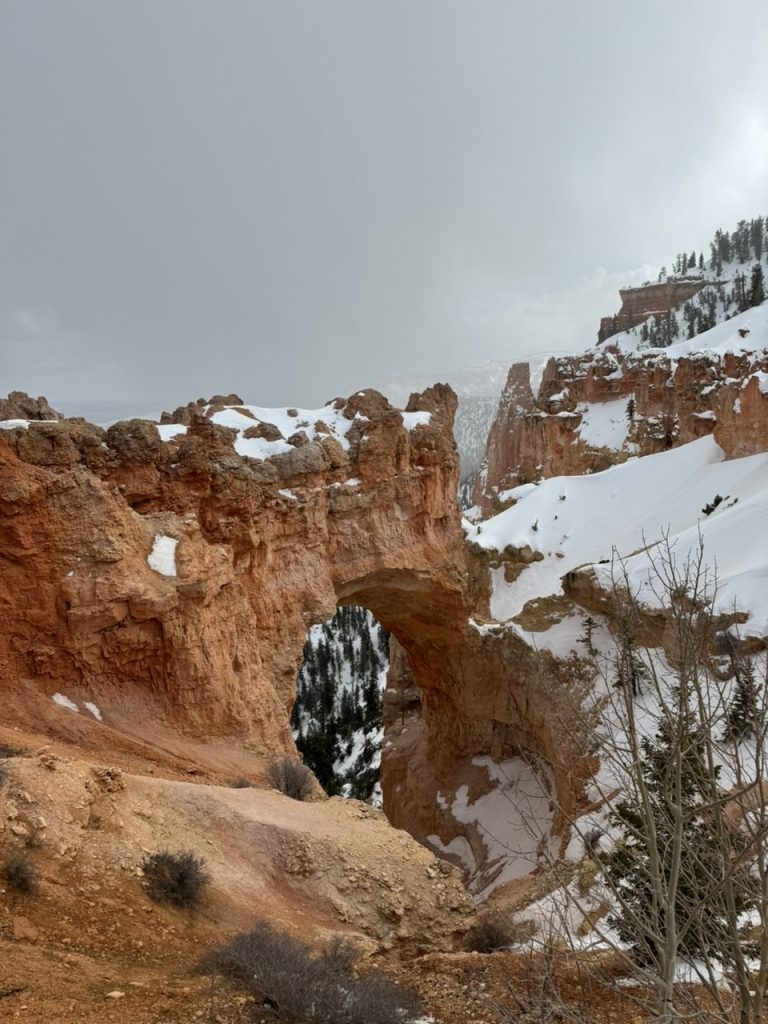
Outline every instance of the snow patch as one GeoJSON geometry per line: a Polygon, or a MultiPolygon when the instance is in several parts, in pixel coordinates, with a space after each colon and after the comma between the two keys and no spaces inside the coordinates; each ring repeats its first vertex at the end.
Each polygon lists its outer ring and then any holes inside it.
{"type": "Polygon", "coordinates": [[[438,851],[449,858],[456,858],[468,875],[473,875],[477,870],[477,863],[469,842],[462,836],[455,837],[447,843],[443,843],[437,835],[428,835],[425,840],[438,851]]]}
{"type": "MultiPolygon", "coordinates": [[[[624,557],[657,543],[666,532],[680,560],[697,545],[700,528],[706,563],[717,566],[719,585],[716,606],[718,611],[742,610],[751,614],[745,633],[768,634],[768,478],[768,457],[766,453],[725,461],[722,451],[710,435],[683,446],[618,465],[598,474],[545,479],[539,486],[518,498],[516,505],[477,525],[463,523],[468,540],[486,549],[502,552],[507,545],[519,549],[527,547],[542,557],[526,566],[512,583],[507,583],[502,569],[493,570],[492,614],[502,622],[517,615],[529,600],[562,594],[562,576],[575,569],[594,562],[606,580],[614,552],[624,557]],[[712,516],[704,517],[701,510],[718,494],[728,497],[712,516]]],[[[642,601],[650,600],[647,555],[637,555],[628,561],[642,601]]]]}
{"type": "MultiPolygon", "coordinates": [[[[468,887],[478,900],[484,900],[500,885],[530,873],[539,862],[543,846],[550,845],[553,814],[550,796],[551,780],[545,767],[535,768],[528,762],[518,757],[495,763],[489,756],[474,757],[471,764],[485,769],[492,786],[490,791],[471,801],[467,785],[459,787],[450,811],[457,822],[472,825],[480,836],[485,847],[485,858],[473,873],[468,887]]],[[[461,848],[448,845],[454,855],[461,848]]]]}
{"type": "Polygon", "coordinates": [[[79,714],[79,708],[77,704],[64,695],[58,692],[56,692],[52,697],[52,701],[59,706],[79,714]]]}
{"type": "Polygon", "coordinates": [[[98,721],[102,722],[102,714],[100,710],[94,703],[85,701],[87,702],[83,702],[84,706],[98,721]]]}
{"type": "Polygon", "coordinates": [[[318,437],[333,436],[345,451],[351,447],[346,436],[354,421],[367,421],[366,417],[356,413],[354,420],[346,418],[332,403],[317,410],[256,407],[249,405],[225,408],[213,414],[211,419],[215,423],[237,431],[233,449],[240,455],[260,461],[296,450],[286,439],[298,431],[304,431],[311,442],[318,437]],[[260,424],[268,424],[276,427],[282,436],[274,440],[258,437],[245,438],[246,431],[260,424]]]}
{"type": "Polygon", "coordinates": [[[402,412],[401,416],[403,424],[408,431],[413,431],[416,427],[429,424],[431,419],[431,413],[427,411],[418,411],[416,412],[402,412]]]}
{"type": "Polygon", "coordinates": [[[182,424],[158,424],[157,429],[162,441],[167,442],[178,436],[187,434],[187,426],[182,424]]]}
{"type": "Polygon", "coordinates": [[[154,538],[153,547],[147,558],[147,563],[152,570],[167,577],[177,577],[176,556],[177,539],[159,533],[154,538]]]}
{"type": "Polygon", "coordinates": [[[575,410],[583,415],[576,432],[589,447],[603,447],[617,450],[621,449],[627,438],[630,422],[627,412],[627,400],[623,398],[606,402],[580,403],[575,410]]]}

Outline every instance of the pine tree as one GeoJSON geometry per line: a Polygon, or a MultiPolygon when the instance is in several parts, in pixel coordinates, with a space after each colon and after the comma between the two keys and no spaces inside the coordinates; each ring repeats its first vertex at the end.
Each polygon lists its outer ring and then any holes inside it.
{"type": "Polygon", "coordinates": [[[746,286],[746,279],[744,273],[736,273],[734,276],[733,299],[736,305],[738,312],[743,312],[749,307],[750,303],[747,295],[746,286]]]}
{"type": "Polygon", "coordinates": [[[734,253],[739,263],[744,263],[749,260],[751,251],[750,236],[750,228],[746,221],[742,220],[738,224],[735,232],[733,233],[732,238],[734,253]]]}
{"type": "MultiPolygon", "coordinates": [[[[706,763],[706,736],[683,684],[662,714],[654,738],[641,738],[643,761],[638,767],[655,824],[654,835],[649,835],[639,809],[626,800],[618,803],[610,816],[620,840],[609,853],[598,855],[611,890],[621,893],[623,908],[609,916],[609,922],[641,963],[655,963],[661,958],[652,934],[664,936],[669,906],[673,908],[682,955],[694,959],[705,954],[721,956],[729,941],[728,926],[716,881],[732,870],[708,819],[707,804],[717,795],[717,768],[713,780],[706,763]],[[678,850],[695,851],[682,872],[677,871],[678,850]],[[646,927],[638,930],[637,921],[646,921],[646,927]],[[711,898],[702,899],[702,894],[711,893],[711,898]]],[[[736,888],[736,915],[740,915],[754,906],[746,869],[743,880],[736,888]]]]}
{"type": "Polygon", "coordinates": [[[757,263],[752,267],[749,300],[749,305],[752,307],[758,306],[765,301],[765,290],[763,269],[761,263],[757,263]]]}
{"type": "Polygon", "coordinates": [[[737,682],[733,699],[727,711],[724,734],[724,740],[737,742],[753,737],[755,733],[755,727],[759,717],[759,698],[753,666],[749,660],[745,660],[741,665],[735,665],[735,670],[737,682]]]}
{"type": "Polygon", "coordinates": [[[762,216],[753,220],[750,225],[751,243],[751,248],[755,259],[759,262],[762,258],[764,246],[765,228],[765,221],[762,216]]]}
{"type": "Polygon", "coordinates": [[[594,644],[594,633],[598,624],[592,616],[588,614],[582,622],[584,630],[583,634],[577,638],[577,642],[584,645],[588,654],[592,657],[596,657],[598,652],[594,644]]]}
{"type": "Polygon", "coordinates": [[[291,716],[291,724],[297,748],[329,796],[342,793],[364,799],[369,797],[378,778],[378,746],[371,740],[382,728],[381,675],[388,663],[389,635],[364,608],[346,606],[338,609],[333,619],[314,629],[304,648],[304,662],[297,676],[296,699],[291,716]],[[334,766],[340,757],[348,757],[355,739],[361,729],[366,737],[363,752],[342,775],[334,766]]]}

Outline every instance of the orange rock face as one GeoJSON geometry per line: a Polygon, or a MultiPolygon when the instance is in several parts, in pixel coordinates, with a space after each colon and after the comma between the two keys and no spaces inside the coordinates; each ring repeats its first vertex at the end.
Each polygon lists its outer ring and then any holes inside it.
{"type": "Polygon", "coordinates": [[[499,510],[499,494],[519,484],[553,476],[598,472],[633,455],[653,454],[712,433],[729,459],[765,450],[768,433],[768,395],[761,391],[756,373],[768,369],[767,353],[717,355],[704,351],[673,360],[658,350],[626,354],[609,349],[548,361],[536,400],[531,393],[528,363],[512,366],[488,440],[485,461],[476,481],[473,499],[487,515],[499,510]],[[580,434],[585,404],[620,403],[619,416],[626,416],[626,439],[619,449],[590,445],[580,434]]]}
{"type": "Polygon", "coordinates": [[[330,436],[261,463],[234,454],[231,432],[198,415],[185,436],[163,444],[154,425],[140,420],[117,424],[107,431],[74,421],[30,425],[0,437],[0,525],[2,545],[0,596],[4,626],[0,644],[3,684],[18,701],[19,687],[48,701],[56,691],[122,718],[151,711],[199,734],[231,733],[252,739],[267,750],[290,747],[288,720],[299,659],[308,624],[329,617],[339,601],[376,603],[377,613],[398,625],[410,615],[433,614],[436,600],[458,610],[465,603],[461,535],[455,497],[458,468],[450,429],[456,401],[450,389],[437,387],[414,399],[413,406],[433,413],[431,423],[406,430],[400,413],[373,391],[352,399],[344,412],[368,415],[347,453],[330,436]],[[175,540],[176,576],[154,572],[147,560],[157,536],[175,540]]]}
{"type": "Polygon", "coordinates": [[[637,287],[620,289],[622,304],[618,314],[601,319],[597,343],[601,343],[611,336],[641,324],[651,316],[666,312],[690,298],[702,289],[707,282],[700,278],[688,279],[675,279],[637,287]]]}
{"type": "Polygon", "coordinates": [[[163,443],[154,424],[136,420],[116,424],[107,431],[79,421],[39,423],[0,433],[0,693],[8,726],[96,751],[130,752],[139,768],[163,751],[193,771],[220,777],[222,748],[264,755],[294,748],[288,724],[307,627],[330,617],[338,604],[365,605],[401,643],[422,702],[415,700],[403,722],[393,713],[382,773],[386,812],[419,839],[435,833],[448,843],[458,826],[436,803],[437,791],[456,788],[455,763],[475,757],[542,756],[550,763],[564,804],[579,799],[574,763],[553,710],[570,690],[560,667],[545,673],[523,641],[472,621],[487,617],[489,578],[484,558],[466,547],[456,498],[459,466],[451,428],[457,400],[449,387],[439,385],[411,398],[407,410],[430,412],[430,421],[406,430],[402,416],[377,392],[365,391],[336,406],[352,421],[347,452],[329,435],[313,441],[297,436],[292,450],[260,462],[233,451],[234,432],[210,421],[199,407],[190,411],[188,432],[163,443]]]}

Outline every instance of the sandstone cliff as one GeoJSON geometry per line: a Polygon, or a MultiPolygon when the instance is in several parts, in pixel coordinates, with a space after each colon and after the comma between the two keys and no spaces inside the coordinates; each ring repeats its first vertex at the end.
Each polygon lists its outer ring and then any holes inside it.
{"type": "Polygon", "coordinates": [[[455,401],[449,389],[439,387],[414,397],[410,412],[425,413],[412,431],[380,395],[368,391],[336,406],[351,428],[347,451],[329,431],[310,442],[301,436],[280,455],[257,461],[234,452],[235,432],[197,414],[187,431],[164,443],[155,424],[141,421],[120,422],[106,431],[80,421],[33,423],[0,435],[2,541],[1,600],[5,627],[0,642],[2,677],[22,717],[59,690],[75,701],[91,701],[103,710],[105,721],[137,722],[151,711],[200,734],[235,733],[271,750],[290,745],[287,720],[306,626],[331,614],[337,602],[359,600],[375,590],[379,613],[403,622],[418,612],[436,618],[435,602],[455,611],[464,606],[463,559],[455,498],[457,467],[450,427],[455,401]],[[151,568],[149,556],[158,537],[176,549],[172,573],[151,568]]]}
{"type": "Polygon", "coordinates": [[[127,421],[103,430],[78,420],[19,425],[0,434],[0,603],[5,626],[0,641],[0,683],[10,725],[94,751],[109,750],[137,769],[148,763],[214,780],[244,769],[257,780],[270,753],[293,748],[288,722],[307,627],[330,617],[338,603],[368,607],[402,645],[421,696],[420,712],[388,746],[381,775],[387,815],[420,839],[472,834],[479,863],[483,844],[470,823],[459,826],[437,794],[458,788],[462,764],[481,789],[489,782],[472,764],[472,758],[543,757],[552,767],[552,782],[568,806],[579,800],[579,770],[550,707],[558,698],[567,703],[568,671],[555,665],[545,680],[525,642],[475,625],[487,617],[488,563],[465,546],[457,503],[458,459],[450,428],[456,401],[450,389],[439,385],[413,397],[402,414],[376,392],[365,391],[311,414],[286,409],[269,419],[265,410],[219,403],[193,404],[187,425],[127,421]]]}
{"type": "Polygon", "coordinates": [[[473,499],[486,515],[504,506],[504,492],[521,484],[553,476],[597,472],[630,457],[658,453],[711,433],[729,459],[764,450],[768,429],[768,397],[764,384],[768,363],[765,309],[757,307],[697,338],[661,350],[622,346],[620,339],[579,355],[551,359],[544,370],[537,396],[532,394],[528,364],[516,364],[511,369],[488,440],[484,464],[476,480],[473,499]]]}
{"type": "Polygon", "coordinates": [[[639,287],[620,289],[620,295],[622,302],[619,312],[615,315],[601,318],[600,327],[598,334],[598,343],[602,343],[608,338],[620,332],[626,331],[645,322],[650,317],[667,312],[695,295],[710,282],[701,277],[696,277],[691,279],[681,278],[667,280],[639,287]]]}

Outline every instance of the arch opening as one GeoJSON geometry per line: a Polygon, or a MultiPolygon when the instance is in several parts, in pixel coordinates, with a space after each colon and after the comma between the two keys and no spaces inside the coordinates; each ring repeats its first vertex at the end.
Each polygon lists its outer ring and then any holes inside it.
{"type": "Polygon", "coordinates": [[[381,808],[382,799],[379,779],[383,736],[383,695],[387,681],[390,635],[367,608],[358,605],[340,606],[331,620],[309,627],[296,684],[296,696],[291,716],[291,727],[296,747],[328,795],[365,800],[381,808]]]}
{"type": "MultiPolygon", "coordinates": [[[[325,637],[324,644],[337,645],[337,659],[343,663],[345,638],[333,633],[339,622],[376,623],[380,631],[390,630],[386,671],[382,660],[375,731],[339,734],[337,723],[342,718],[339,674],[323,683],[315,670],[315,684],[331,690],[325,695],[326,711],[331,710],[331,735],[322,736],[317,707],[323,693],[315,693],[313,729],[305,708],[310,672],[306,660],[299,674],[293,724],[297,746],[328,792],[370,799],[371,792],[392,822],[462,869],[469,891],[481,902],[499,887],[554,862],[565,839],[564,822],[555,814],[556,796],[568,790],[570,763],[556,737],[546,710],[553,696],[548,675],[523,642],[506,631],[476,627],[468,613],[465,593],[426,571],[398,566],[335,582],[338,615],[323,625],[312,627],[307,641],[316,657],[312,636],[325,637]],[[377,754],[353,772],[364,784],[340,776],[358,755],[365,738],[377,754]]],[[[333,654],[325,653],[319,659],[333,662],[333,654]]]]}

